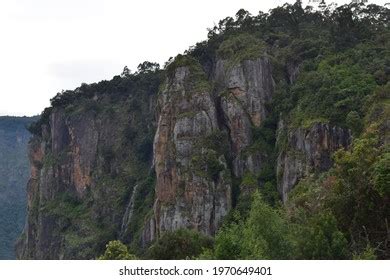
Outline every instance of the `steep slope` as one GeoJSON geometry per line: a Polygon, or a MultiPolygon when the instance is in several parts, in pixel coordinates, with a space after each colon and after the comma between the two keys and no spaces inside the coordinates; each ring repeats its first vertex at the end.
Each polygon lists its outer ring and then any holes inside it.
{"type": "MultiPolygon", "coordinates": [[[[119,239],[141,257],[166,236],[186,236],[180,229],[188,229],[212,237],[216,235],[216,250],[207,257],[226,258],[349,258],[362,255],[371,244],[364,244],[362,226],[373,236],[371,241],[387,253],[384,228],[388,197],[387,191],[374,191],[375,205],[380,205],[378,226],[368,223],[372,214],[365,212],[359,225],[346,223],[335,192],[345,183],[335,171],[342,165],[336,155],[347,153],[370,126],[369,111],[388,94],[389,67],[387,10],[373,5],[368,11],[356,6],[346,6],[323,14],[302,8],[298,3],[271,10],[269,15],[250,16],[244,9],[237,12],[236,19],[227,18],[209,32],[209,40],[198,44],[169,62],[162,71],[154,63],[144,62],[135,74],[124,73],[110,81],[105,81],[58,94],[33,128],[34,137],[30,144],[31,177],[28,186],[28,222],[18,245],[18,258],[49,259],[94,258],[102,253],[107,241],[119,239]],[[301,236],[310,236],[314,228],[323,239],[305,243],[301,236]],[[345,21],[360,28],[343,29],[345,21]],[[249,240],[236,243],[243,235],[249,240]],[[222,232],[218,231],[224,222],[226,226],[222,232]],[[220,252],[231,252],[227,256],[220,252]]],[[[386,148],[380,147],[376,160],[381,159],[380,176],[386,173],[386,157],[381,158],[386,148]]],[[[374,132],[383,136],[383,129],[374,132]]],[[[374,188],[366,182],[363,187],[374,188]]]]}
{"type": "Polygon", "coordinates": [[[231,207],[231,179],[224,154],[218,149],[206,143],[221,132],[218,126],[217,113],[208,82],[199,64],[189,61],[173,69],[171,75],[167,80],[159,97],[159,121],[154,146],[154,161],[156,173],[156,189],[155,216],[157,232],[172,231],[181,228],[192,228],[207,234],[213,234],[222,222],[222,218],[227,214],[231,207]]]}
{"type": "Polygon", "coordinates": [[[0,225],[0,259],[15,259],[14,249],[14,245],[24,226],[26,213],[26,192],[25,188],[29,173],[29,165],[27,155],[27,146],[30,136],[27,127],[38,118],[18,117],[0,117],[0,225]]]}
{"type": "Polygon", "coordinates": [[[339,149],[348,149],[352,137],[349,130],[335,126],[331,128],[328,124],[316,123],[307,129],[301,128],[288,132],[281,121],[278,129],[280,134],[288,134],[285,140],[285,147],[280,151],[277,162],[278,188],[284,202],[287,201],[288,194],[294,186],[298,183],[301,178],[306,177],[315,172],[320,173],[329,170],[332,165],[331,155],[339,149]]]}
{"type": "Polygon", "coordinates": [[[272,74],[272,68],[270,60],[266,57],[260,57],[260,53],[251,60],[248,59],[241,61],[235,65],[229,65],[229,60],[218,60],[216,66],[215,77],[219,88],[218,91],[221,92],[220,103],[227,127],[229,131],[232,145],[233,161],[233,169],[235,177],[242,177],[246,168],[255,173],[260,171],[261,162],[259,162],[257,154],[251,154],[246,157],[243,153],[253,142],[252,127],[260,127],[262,123],[268,116],[266,105],[271,102],[274,89],[274,82],[272,74]]]}
{"type": "Polygon", "coordinates": [[[29,154],[31,165],[31,175],[28,185],[28,223],[18,244],[18,258],[51,259],[94,258],[109,240],[115,239],[122,235],[125,240],[133,239],[139,229],[142,219],[152,207],[152,200],[147,201],[147,196],[153,193],[153,177],[149,178],[150,168],[152,160],[152,144],[155,127],[153,110],[159,82],[159,71],[151,73],[145,73],[133,78],[122,78],[118,76],[112,82],[103,82],[89,86],[85,85],[73,92],[64,93],[72,100],[60,100],[53,108],[46,110],[45,114],[35,128],[35,134],[30,143],[29,154]],[[130,214],[125,210],[131,200],[138,206],[134,217],[123,217],[130,214]],[[81,99],[77,92],[83,92],[81,99]]]}

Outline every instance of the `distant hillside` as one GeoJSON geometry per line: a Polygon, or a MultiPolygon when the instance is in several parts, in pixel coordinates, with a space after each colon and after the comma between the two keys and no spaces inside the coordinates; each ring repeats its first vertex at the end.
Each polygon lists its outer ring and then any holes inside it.
{"type": "Polygon", "coordinates": [[[26,192],[25,187],[28,179],[29,171],[29,166],[27,154],[27,144],[31,135],[26,128],[35,119],[26,117],[0,117],[0,226],[0,259],[14,259],[14,244],[17,237],[21,232],[25,221],[26,207],[26,192]]]}

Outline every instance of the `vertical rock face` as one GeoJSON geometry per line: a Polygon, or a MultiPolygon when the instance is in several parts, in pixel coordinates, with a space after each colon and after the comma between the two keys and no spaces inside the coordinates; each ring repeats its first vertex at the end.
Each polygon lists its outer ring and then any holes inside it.
{"type": "Polygon", "coordinates": [[[89,115],[84,115],[82,121],[80,119],[67,117],[63,109],[53,111],[50,117],[50,125],[44,129],[42,137],[35,136],[30,143],[29,156],[31,164],[31,176],[28,185],[28,206],[29,210],[28,221],[25,230],[25,239],[18,246],[19,257],[24,258],[50,259],[61,257],[61,245],[62,241],[58,234],[60,227],[56,218],[45,211],[45,203],[55,200],[58,194],[69,193],[83,199],[86,191],[92,184],[92,173],[96,165],[98,133],[94,119],[89,115]]]}
{"type": "Polygon", "coordinates": [[[223,60],[219,60],[216,65],[215,77],[217,85],[217,90],[221,93],[221,106],[226,120],[226,124],[229,130],[232,144],[233,162],[234,175],[238,177],[242,176],[245,169],[249,169],[253,172],[258,172],[261,165],[258,155],[252,155],[245,159],[242,155],[243,150],[249,146],[252,142],[252,127],[259,127],[268,114],[266,104],[271,101],[274,90],[274,83],[271,64],[268,58],[264,57],[254,60],[246,60],[230,68],[229,63],[223,60]]]}
{"type": "Polygon", "coordinates": [[[215,85],[216,98],[214,99],[209,86],[196,87],[192,85],[204,85],[210,83],[199,75],[200,70],[189,66],[176,68],[167,80],[159,98],[159,120],[154,143],[154,160],[156,175],[156,199],[154,209],[154,217],[147,223],[143,238],[144,242],[150,241],[153,227],[158,235],[166,231],[171,231],[181,228],[195,229],[209,235],[213,235],[231,207],[231,176],[240,177],[247,171],[258,172],[262,165],[262,155],[255,154],[244,156],[243,151],[253,143],[252,128],[259,127],[267,116],[266,104],[271,101],[274,89],[271,64],[267,57],[253,60],[246,60],[230,68],[228,61],[220,60],[216,63],[212,81],[215,85]],[[218,148],[210,145],[214,138],[227,141],[217,143],[218,148]],[[227,149],[228,153],[221,152],[221,147],[227,149]],[[226,157],[226,154],[232,155],[232,159],[226,157]],[[229,170],[228,166],[232,166],[233,170],[229,170]],[[233,160],[229,165],[227,160],[233,160]]]}
{"type": "MultiPolygon", "coordinates": [[[[58,169],[53,171],[53,176],[57,182],[48,182],[49,186],[57,185],[58,190],[63,186],[72,186],[72,190],[78,197],[82,198],[87,188],[91,186],[92,180],[92,173],[96,163],[99,133],[96,121],[91,113],[87,113],[81,117],[67,117],[63,110],[55,110],[51,116],[51,147],[50,152],[53,160],[57,160],[61,163],[58,169]]],[[[70,191],[67,187],[66,191],[70,191]]]]}
{"type": "MultiPolygon", "coordinates": [[[[231,192],[230,173],[227,167],[225,157],[212,147],[207,145],[207,139],[220,132],[217,119],[216,108],[208,86],[200,87],[191,85],[208,84],[207,80],[201,80],[193,74],[196,70],[188,66],[176,68],[171,77],[166,80],[165,87],[159,97],[158,105],[160,109],[158,125],[154,143],[154,162],[156,174],[156,199],[154,209],[154,219],[158,236],[165,231],[171,231],[181,228],[189,228],[197,230],[209,235],[214,233],[231,207],[231,192]]],[[[149,226],[146,231],[151,231],[149,226]]]]}
{"type": "Polygon", "coordinates": [[[25,236],[23,242],[19,242],[16,249],[18,257],[21,258],[33,258],[37,246],[38,246],[36,237],[38,233],[38,226],[37,224],[38,220],[32,217],[37,213],[39,202],[40,192],[39,188],[40,172],[42,168],[43,164],[44,152],[44,148],[40,141],[35,137],[30,141],[29,148],[29,156],[31,172],[30,178],[27,185],[27,199],[28,215],[25,229],[24,230],[24,234],[25,236]]]}
{"type": "Polygon", "coordinates": [[[279,123],[278,132],[279,141],[284,142],[279,144],[284,146],[279,154],[277,162],[278,188],[280,194],[284,202],[288,199],[288,194],[294,186],[298,183],[300,179],[314,172],[323,172],[328,170],[332,165],[331,154],[341,148],[347,148],[351,141],[351,135],[349,130],[321,123],[317,123],[307,129],[299,128],[289,132],[282,120],[279,123]]]}
{"type": "Polygon", "coordinates": [[[152,95],[147,94],[121,97],[127,101],[115,105],[110,95],[104,92],[100,96],[99,102],[85,98],[81,104],[73,103],[65,107],[53,107],[46,121],[30,142],[29,155],[31,166],[31,174],[27,189],[28,193],[28,216],[24,232],[17,244],[17,256],[22,259],[85,259],[96,258],[106,243],[111,240],[120,238],[121,231],[127,233],[127,240],[135,239],[135,227],[141,227],[134,220],[141,224],[152,204],[140,206],[137,197],[139,191],[146,196],[152,192],[153,185],[148,175],[151,165],[152,139],[149,135],[154,135],[155,129],[154,117],[152,110],[155,106],[155,100],[152,95]],[[128,106],[136,107],[129,114],[125,113],[129,111],[128,106]],[[126,211],[129,199],[132,201],[130,209],[126,211]],[[137,211],[137,220],[132,216],[137,211]],[[135,100],[139,103],[134,106],[135,100]]]}

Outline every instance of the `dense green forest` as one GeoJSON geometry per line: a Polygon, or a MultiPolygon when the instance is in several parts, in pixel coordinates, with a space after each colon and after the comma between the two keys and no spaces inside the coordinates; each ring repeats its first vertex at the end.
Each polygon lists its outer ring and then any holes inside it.
{"type": "Polygon", "coordinates": [[[14,246],[17,238],[21,233],[25,222],[26,210],[26,186],[29,174],[29,165],[27,155],[27,146],[30,136],[27,127],[37,118],[19,117],[0,117],[0,226],[0,259],[15,259],[14,246]]]}
{"type": "MultiPolygon", "coordinates": [[[[61,92],[52,101],[52,107],[45,110],[40,120],[29,128],[31,132],[40,137],[45,136],[42,127],[48,126],[51,114],[64,110],[69,115],[85,114],[110,116],[122,130],[114,148],[101,147],[103,162],[101,176],[90,200],[57,198],[42,207],[60,222],[70,252],[82,258],[119,259],[183,259],[187,258],[202,259],[390,259],[390,153],[389,149],[390,89],[390,10],[382,6],[353,4],[319,10],[304,6],[298,1],[254,16],[241,9],[234,17],[227,17],[209,31],[207,40],[196,44],[183,54],[169,60],[162,69],[155,63],[145,62],[132,74],[126,67],[123,73],[112,80],[90,85],[83,85],[74,91],[61,92]],[[190,69],[190,82],[186,87],[187,92],[194,95],[200,91],[210,91],[217,104],[229,94],[218,91],[213,75],[218,60],[225,60],[228,70],[243,62],[254,60],[262,56],[271,62],[275,91],[272,100],[267,103],[267,116],[258,127],[252,124],[251,144],[242,151],[242,157],[258,153],[262,155],[262,166],[259,172],[245,171],[242,176],[231,175],[232,195],[232,207],[215,234],[208,235],[189,229],[165,232],[149,246],[141,246],[139,241],[142,237],[141,226],[145,226],[152,213],[156,175],[147,168],[152,163],[154,124],[150,116],[144,116],[155,91],[163,92],[168,85],[160,82],[179,75],[176,69],[182,65],[190,69]],[[283,198],[278,187],[282,175],[276,165],[282,154],[297,158],[301,156],[293,144],[297,131],[305,131],[304,136],[317,125],[336,132],[342,130],[351,135],[344,148],[338,149],[326,158],[323,165],[329,167],[310,171],[298,181],[287,197],[283,198]],[[119,234],[118,211],[125,208],[130,195],[127,187],[131,184],[138,187],[133,208],[135,209],[124,237],[119,234]],[[118,104],[126,104],[127,113],[135,115],[131,124],[122,128],[124,111],[118,104]],[[92,205],[99,196],[108,198],[96,206],[92,205]],[[145,126],[141,120],[150,121],[153,125],[145,126]],[[98,92],[105,92],[100,98],[98,92]],[[119,106],[110,107],[113,102],[119,106]]],[[[205,138],[199,143],[210,150],[209,154],[192,156],[191,162],[193,169],[211,182],[218,182],[221,172],[232,169],[232,153],[226,136],[230,130],[226,127],[205,138]],[[228,163],[220,162],[223,156],[228,163]]],[[[194,112],[181,113],[177,118],[193,118],[194,112]]],[[[36,207],[31,219],[37,219],[39,212],[36,207]]],[[[220,116],[222,109],[217,106],[217,112],[220,116]]],[[[219,118],[220,124],[227,120],[219,118]]]]}

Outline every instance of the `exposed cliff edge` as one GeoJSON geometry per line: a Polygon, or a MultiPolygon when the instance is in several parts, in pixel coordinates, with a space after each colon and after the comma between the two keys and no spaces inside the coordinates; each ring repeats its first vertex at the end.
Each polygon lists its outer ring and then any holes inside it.
{"type": "Polygon", "coordinates": [[[281,120],[278,129],[279,139],[279,143],[281,150],[278,156],[277,163],[278,190],[284,202],[288,199],[288,194],[300,179],[310,174],[323,172],[329,170],[332,165],[331,155],[336,151],[340,149],[347,149],[351,142],[351,134],[348,129],[344,129],[334,126],[332,127],[327,124],[319,123],[315,123],[309,128],[297,128],[289,131],[281,120]]]}
{"type": "Polygon", "coordinates": [[[235,177],[242,177],[246,168],[255,173],[259,172],[261,163],[257,161],[256,155],[243,156],[243,151],[253,143],[252,127],[259,127],[268,115],[266,105],[272,101],[272,97],[274,90],[274,82],[271,63],[267,56],[252,60],[245,60],[234,66],[229,68],[228,61],[223,60],[219,60],[216,65],[216,71],[215,75],[217,88],[220,93],[220,104],[229,133],[232,145],[233,163],[233,169],[235,177]]]}
{"type": "MultiPolygon", "coordinates": [[[[154,112],[155,96],[158,89],[159,79],[157,74],[151,77],[146,74],[149,83],[141,85],[142,79],[127,80],[125,88],[112,85],[99,88],[102,84],[86,86],[77,90],[91,95],[76,101],[66,102],[45,112],[30,143],[29,152],[31,167],[31,175],[28,185],[28,215],[25,230],[17,245],[18,257],[24,259],[52,259],[95,258],[97,252],[102,250],[108,240],[119,238],[120,232],[128,234],[124,240],[131,240],[140,235],[138,228],[142,226],[143,218],[152,207],[153,199],[147,196],[153,196],[153,177],[150,173],[152,162],[152,142],[155,131],[154,112]],[[130,214],[126,209],[130,200],[137,210],[132,212],[138,217],[123,217],[130,214]],[[140,85],[136,89],[131,88],[136,85],[140,85]],[[123,220],[128,226],[123,227],[123,220]]],[[[77,93],[67,93],[73,98],[77,93]]]]}
{"type": "Polygon", "coordinates": [[[214,234],[231,207],[231,178],[224,155],[213,146],[212,138],[221,133],[218,125],[216,109],[207,80],[195,71],[201,71],[199,64],[189,66],[182,66],[174,70],[172,77],[168,78],[159,97],[159,119],[154,144],[154,161],[156,173],[156,200],[154,208],[157,233],[176,230],[180,228],[192,228],[207,234],[214,234]]]}

